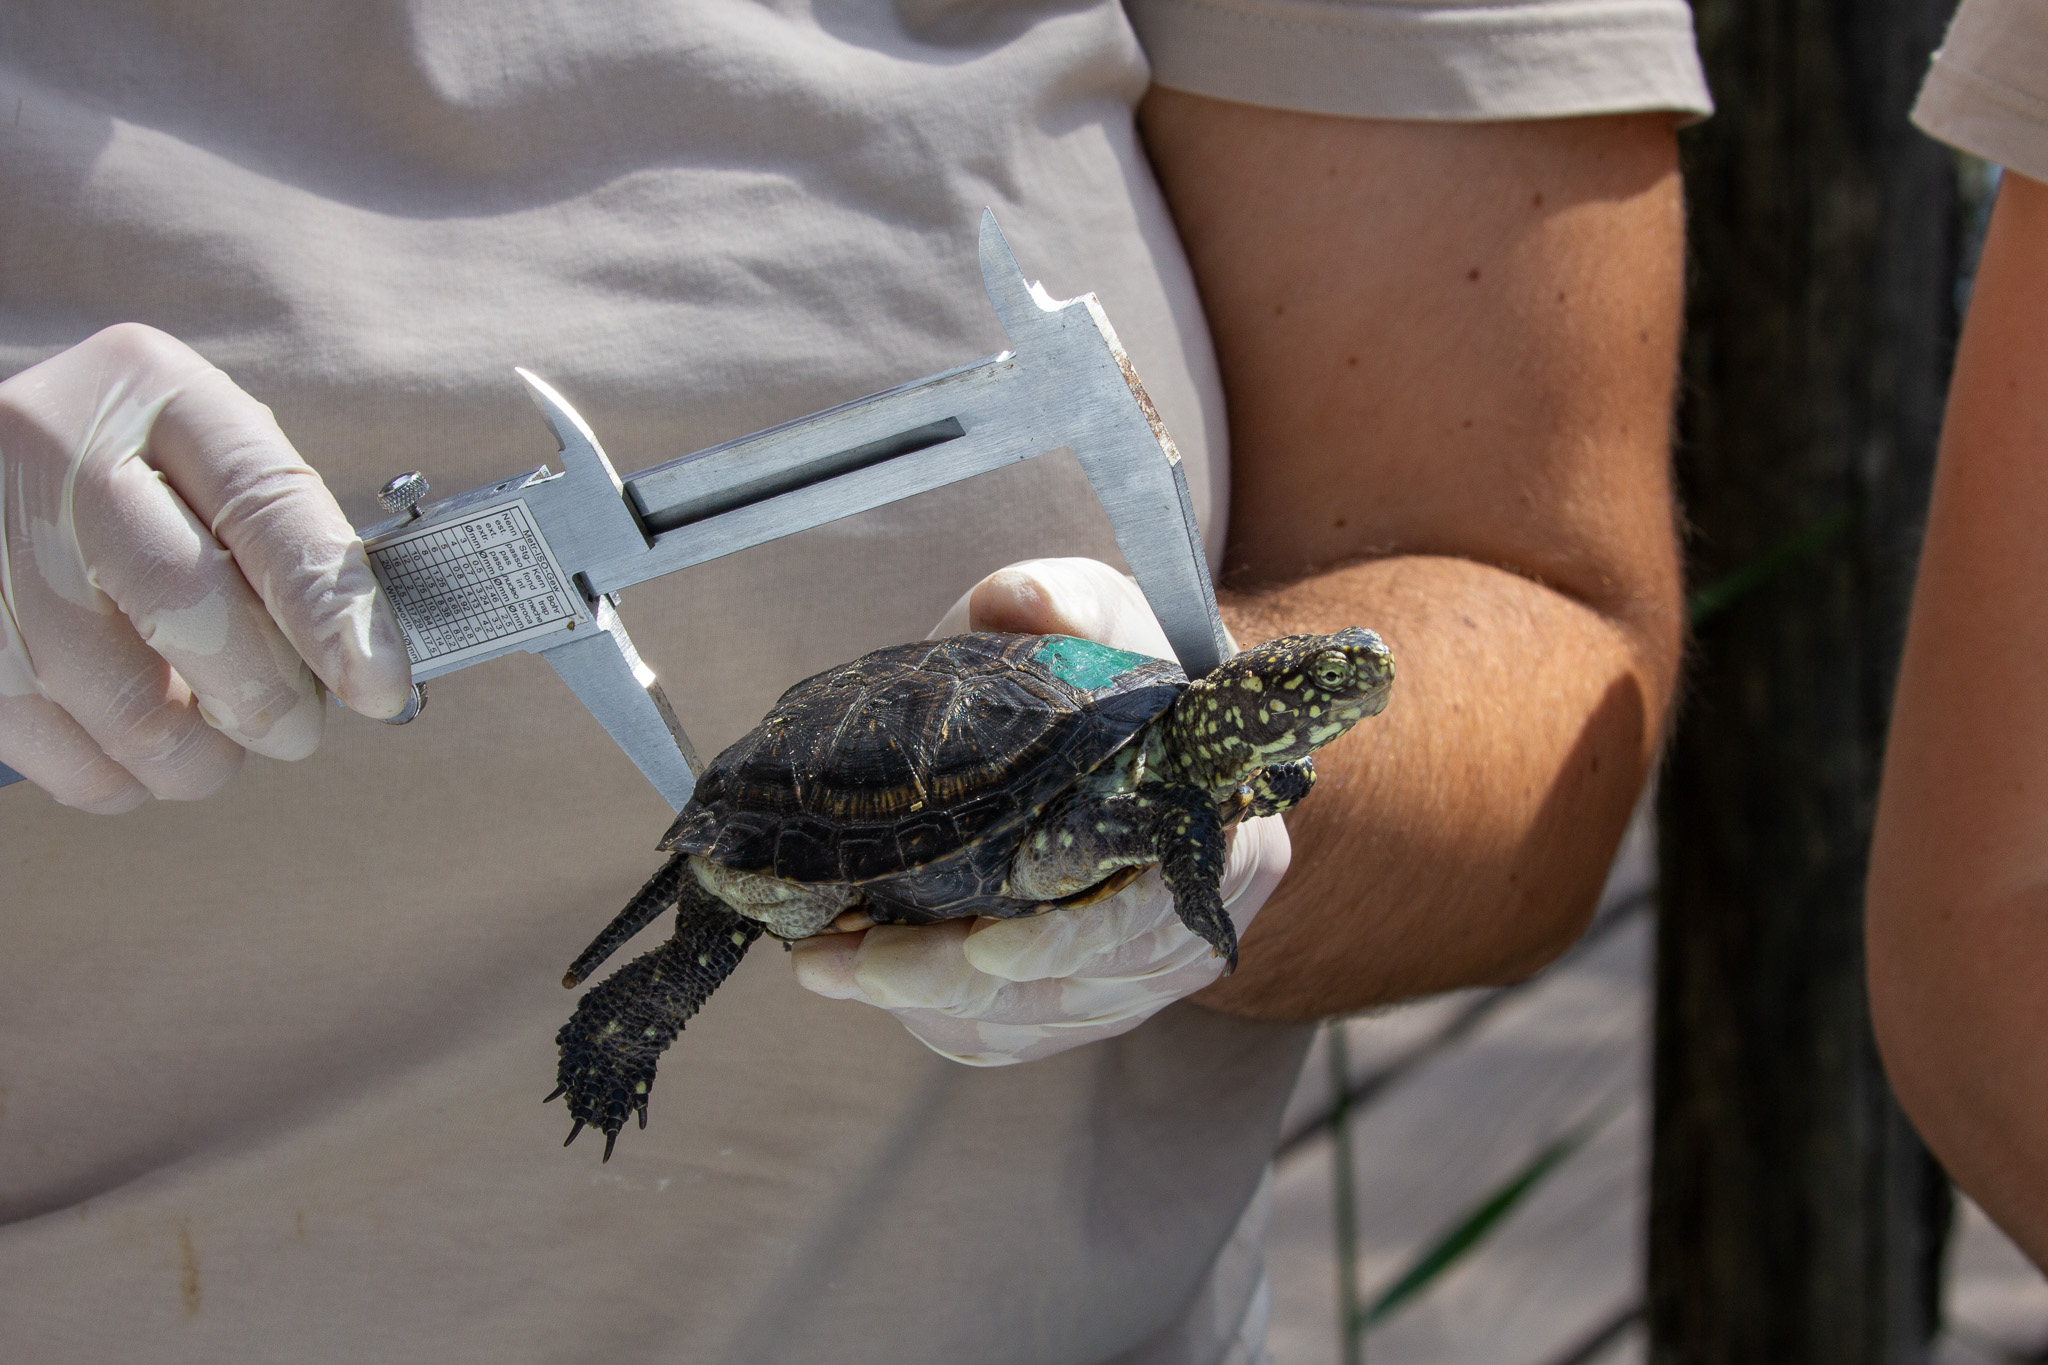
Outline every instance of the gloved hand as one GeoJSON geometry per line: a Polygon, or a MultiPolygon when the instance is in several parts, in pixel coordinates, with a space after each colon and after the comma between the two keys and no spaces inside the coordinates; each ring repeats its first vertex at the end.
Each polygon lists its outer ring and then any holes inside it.
{"type": "Polygon", "coordinates": [[[132,809],[148,796],[192,800],[215,792],[237,771],[245,750],[292,760],[313,752],[323,727],[321,679],[349,706],[377,718],[397,715],[409,700],[410,669],[395,620],[377,588],[358,537],[313,469],[297,456],[267,409],[184,344],[149,327],[124,323],[0,383],[0,759],[64,803],[100,813],[132,809]]]}
{"type": "MultiPolygon", "coordinates": [[[[965,1064],[991,1066],[1033,1060],[1128,1031],[1168,1004],[1218,979],[1225,965],[1178,918],[1157,866],[1115,895],[1093,905],[1019,920],[974,919],[923,926],[878,925],[859,933],[822,935],[794,945],[798,982],[821,996],[860,1000],[887,1010],[932,1050],[965,1064]]],[[[1088,559],[1031,560],[999,571],[977,585],[933,631],[934,636],[979,629],[1070,634],[1136,652],[1172,657],[1163,632],[1134,582],[1104,564],[1088,559]]],[[[1244,821],[1234,828],[1221,891],[1240,936],[1288,868],[1290,845],[1278,816],[1244,821]]]]}

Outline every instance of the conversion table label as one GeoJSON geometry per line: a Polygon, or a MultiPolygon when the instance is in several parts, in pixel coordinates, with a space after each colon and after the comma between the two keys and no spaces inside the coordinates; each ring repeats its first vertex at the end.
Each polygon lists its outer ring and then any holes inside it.
{"type": "Polygon", "coordinates": [[[571,585],[541,534],[525,501],[513,501],[410,532],[402,529],[382,537],[367,551],[375,573],[396,610],[413,668],[439,673],[470,659],[503,653],[531,639],[569,629],[592,619],[580,593],[571,585]]]}

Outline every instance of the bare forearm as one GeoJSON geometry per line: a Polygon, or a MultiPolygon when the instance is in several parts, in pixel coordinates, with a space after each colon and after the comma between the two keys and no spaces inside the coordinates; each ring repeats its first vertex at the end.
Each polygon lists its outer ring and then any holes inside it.
{"type": "Polygon", "coordinates": [[[1681,305],[1682,207],[1669,120],[1655,116],[1462,126],[1342,120],[1239,107],[1160,89],[1145,104],[1144,129],[1212,323],[1232,421],[1232,519],[1225,563],[1233,625],[1242,640],[1361,624],[1382,632],[1395,656],[1397,680],[1390,709],[1318,755],[1318,789],[1286,818],[1297,851],[1289,876],[1247,936],[1241,971],[1199,998],[1215,1008],[1269,1018],[1309,1018],[1462,984],[1507,980],[1539,967],[1581,929],[1655,750],[1680,651],[1679,581],[1666,450],[1681,305]]]}
{"type": "Polygon", "coordinates": [[[1908,1112],[1956,1179],[2043,1265],[2048,1262],[2048,1064],[2039,1041],[2048,1031],[2048,725],[2048,621],[2038,608],[2048,577],[2048,463],[2048,335],[2048,187],[2009,174],[1993,218],[1957,363],[1888,747],[1867,902],[1871,999],[1879,1040],[1891,1078],[1908,1112]]]}
{"type": "Polygon", "coordinates": [[[1313,1018],[1455,986],[1518,979],[1550,960],[1581,932],[1655,750],[1664,701],[1662,679],[1645,675],[1630,634],[1586,606],[1513,574],[1457,558],[1406,556],[1348,566],[1283,588],[1229,596],[1226,612],[1241,640],[1362,623],[1381,632],[1395,656],[1398,681],[1389,710],[1316,756],[1320,779],[1311,798],[1286,816],[1296,852],[1291,872],[1247,936],[1241,970],[1199,998],[1212,1008],[1266,1018],[1313,1018]]]}

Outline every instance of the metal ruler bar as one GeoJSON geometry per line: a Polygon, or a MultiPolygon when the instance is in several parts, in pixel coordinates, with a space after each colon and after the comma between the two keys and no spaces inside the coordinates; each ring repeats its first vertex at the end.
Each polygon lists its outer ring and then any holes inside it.
{"type": "Polygon", "coordinates": [[[1015,369],[1014,355],[1004,352],[672,460],[629,475],[623,482],[646,529],[658,533],[745,502],[937,443],[993,381],[1015,369]]]}
{"type": "MultiPolygon", "coordinates": [[[[1059,441],[1047,446],[1036,432],[999,426],[970,427],[973,417],[959,419],[962,436],[786,492],[658,535],[650,549],[587,568],[584,579],[593,593],[610,593],[706,561],[1028,459],[1061,448],[1059,441]]],[[[830,455],[809,467],[830,466],[830,455]]]]}

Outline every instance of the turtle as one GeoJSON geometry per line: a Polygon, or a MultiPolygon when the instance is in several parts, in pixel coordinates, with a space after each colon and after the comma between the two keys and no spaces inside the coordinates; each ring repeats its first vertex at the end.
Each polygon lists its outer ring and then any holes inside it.
{"type": "Polygon", "coordinates": [[[671,857],[569,967],[562,984],[573,988],[658,915],[677,908],[675,935],[587,992],[558,1034],[558,1087],[575,1122],[565,1146],[588,1124],[604,1132],[606,1161],[629,1114],[644,1128],[657,1062],[685,1024],[764,933],[790,942],[853,923],[921,924],[972,916],[1003,918],[1080,910],[1158,863],[1180,919],[1235,970],[1239,945],[1220,895],[1227,825],[1244,816],[1280,813],[1306,797],[1316,777],[1310,754],[1388,703],[1393,659],[1375,632],[1355,627],[1328,634],[1291,634],[1239,653],[1195,682],[1174,663],[1069,636],[972,632],[881,649],[792,685],[757,726],[715,758],[658,846],[671,857]]]}

